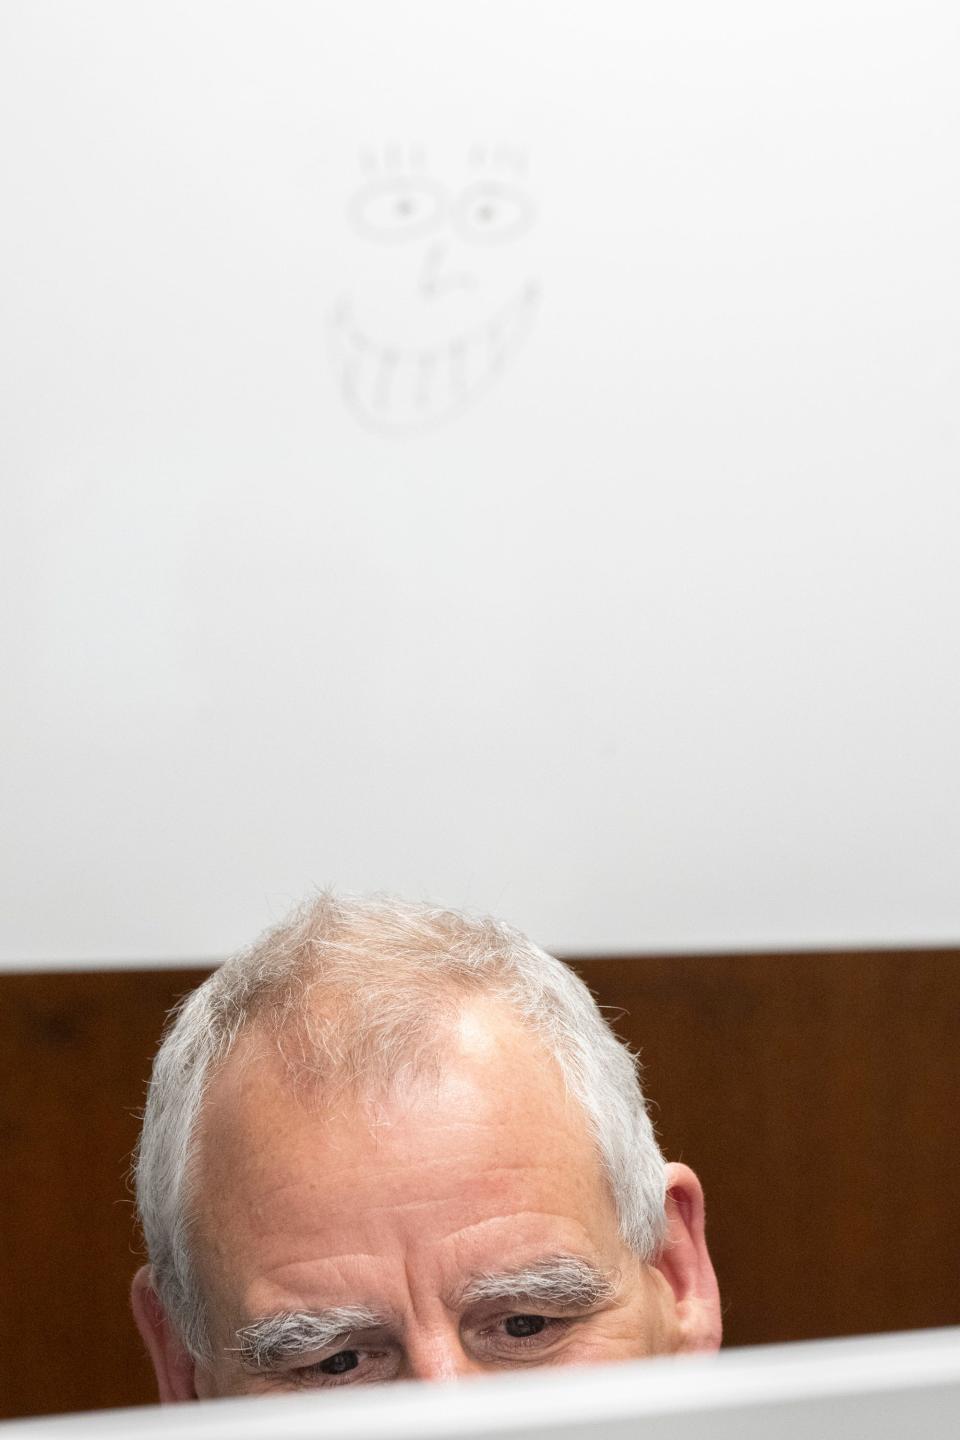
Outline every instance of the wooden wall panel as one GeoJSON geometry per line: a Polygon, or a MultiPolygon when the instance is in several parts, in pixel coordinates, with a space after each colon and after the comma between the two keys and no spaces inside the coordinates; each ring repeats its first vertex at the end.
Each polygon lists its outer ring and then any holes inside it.
{"type": "MultiPolygon", "coordinates": [[[[956,1118],[960,1110],[960,951],[903,953],[592,959],[575,963],[604,1005],[621,1014],[616,1027],[641,1052],[660,1137],[669,1158],[693,1164],[707,1190],[710,1241],[724,1297],[728,1345],[960,1323],[960,1166],[956,1118]]],[[[154,1398],[152,1376],[129,1315],[126,1288],[140,1257],[126,1175],[153,1052],[168,1008],[208,972],[175,971],[0,975],[0,1414],[8,1416],[148,1402],[154,1398]]]]}
{"type": "Polygon", "coordinates": [[[130,1279],[140,1260],[127,1174],[150,1067],[166,1010],[209,972],[115,972],[0,976],[0,1148],[3,1156],[0,1213],[0,1414],[7,1416],[133,1404],[155,1400],[152,1372],[134,1328],[127,1301],[130,1279]]]}
{"type": "Polygon", "coordinates": [[[641,1052],[659,1134],[668,1159],[686,1160],[699,1173],[707,1195],[709,1240],[724,1299],[726,1344],[740,1345],[960,1323],[960,953],[904,953],[688,958],[594,961],[578,966],[602,1003],[626,1008],[617,1030],[641,1052]]]}

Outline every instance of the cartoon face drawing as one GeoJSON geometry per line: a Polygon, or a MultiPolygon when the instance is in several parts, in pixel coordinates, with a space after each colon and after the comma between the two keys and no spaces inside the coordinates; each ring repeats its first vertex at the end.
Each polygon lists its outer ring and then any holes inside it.
{"type": "Polygon", "coordinates": [[[539,287],[530,272],[528,247],[535,214],[524,155],[512,147],[475,147],[468,152],[459,185],[452,187],[431,174],[423,150],[388,149],[383,155],[364,157],[365,178],[348,203],[347,219],[361,242],[357,280],[336,305],[329,323],[333,358],[345,402],[362,425],[382,433],[400,433],[432,427],[463,411],[498,380],[529,334],[539,305],[539,287]]]}

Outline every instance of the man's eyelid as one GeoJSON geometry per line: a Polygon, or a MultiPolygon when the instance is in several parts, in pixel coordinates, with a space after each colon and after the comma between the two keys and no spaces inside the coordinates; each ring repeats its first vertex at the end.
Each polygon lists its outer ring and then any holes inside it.
{"type": "Polygon", "coordinates": [[[566,1342],[577,1327],[586,1322],[589,1317],[575,1314],[559,1315],[548,1315],[532,1310],[519,1310],[489,1318],[472,1331],[472,1343],[482,1350],[509,1353],[524,1351],[548,1351],[566,1342]],[[527,1335],[513,1336],[505,1328],[505,1322],[526,1316],[543,1320],[543,1327],[527,1335]]]}
{"type": "Polygon", "coordinates": [[[588,1317],[604,1307],[604,1301],[588,1307],[572,1298],[548,1300],[543,1297],[536,1298],[518,1293],[511,1296],[478,1300],[468,1305],[463,1316],[463,1322],[473,1328],[485,1328],[516,1316],[536,1316],[551,1320],[566,1320],[573,1321],[588,1317]]]}
{"type": "Polygon", "coordinates": [[[258,1372],[281,1376],[302,1371],[308,1371],[323,1363],[342,1351],[355,1351],[359,1354],[381,1353],[389,1348],[394,1341],[387,1325],[375,1327],[345,1332],[325,1345],[303,1351],[273,1365],[269,1371],[258,1372]]]}

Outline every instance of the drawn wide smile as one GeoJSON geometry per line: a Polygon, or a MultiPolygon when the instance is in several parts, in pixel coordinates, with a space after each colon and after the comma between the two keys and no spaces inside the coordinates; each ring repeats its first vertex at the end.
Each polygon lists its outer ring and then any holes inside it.
{"type": "Polygon", "coordinates": [[[427,427],[454,415],[495,382],[528,335],[539,303],[539,287],[529,281],[486,322],[442,342],[424,346],[395,346],[376,339],[358,325],[351,300],[343,299],[331,318],[331,335],[343,396],[359,420],[369,428],[390,432],[427,427]]]}

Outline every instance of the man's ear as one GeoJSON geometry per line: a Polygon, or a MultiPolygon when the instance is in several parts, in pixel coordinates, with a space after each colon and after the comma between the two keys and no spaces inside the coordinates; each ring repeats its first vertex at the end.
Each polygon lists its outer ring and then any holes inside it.
{"type": "Polygon", "coordinates": [[[195,1380],[195,1361],[184,1346],[167,1316],[154,1286],[151,1267],[145,1266],[139,1269],[132,1282],[131,1301],[136,1324],[150,1356],[156,1374],[160,1403],[171,1403],[197,1399],[195,1380]]]}
{"type": "Polygon", "coordinates": [[[667,1281],[674,1296],[679,1332],[678,1349],[694,1351],[715,1350],[720,1346],[722,1326],[718,1285],[706,1246],[704,1200],[702,1188],[694,1172],[684,1164],[668,1164],[666,1196],[667,1234],[662,1253],[656,1267],[667,1281]]]}

